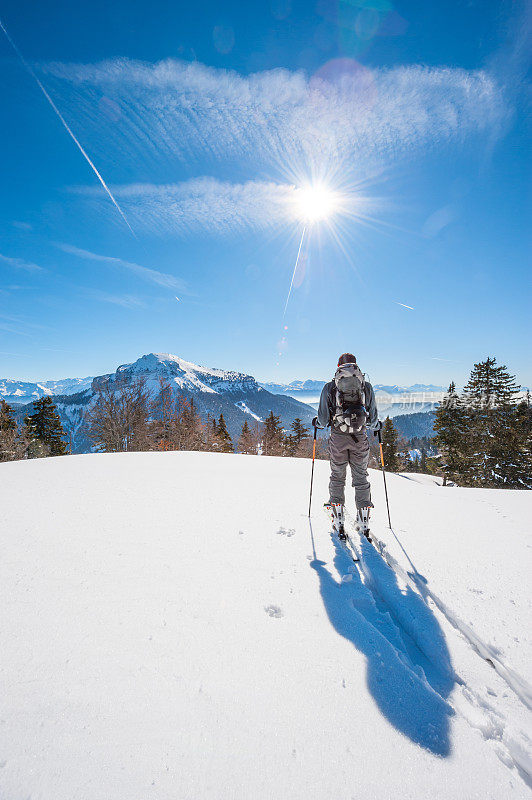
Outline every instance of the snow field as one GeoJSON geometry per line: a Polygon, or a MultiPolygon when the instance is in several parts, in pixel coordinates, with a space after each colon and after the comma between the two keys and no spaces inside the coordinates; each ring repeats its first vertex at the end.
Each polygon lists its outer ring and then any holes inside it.
{"type": "Polygon", "coordinates": [[[396,535],[417,571],[386,527],[380,474],[371,473],[375,505],[373,528],[387,545],[387,561],[354,534],[362,559],[359,567],[331,540],[328,521],[320,507],[327,494],[328,464],[316,462],[312,530],[306,517],[310,461],[199,453],[136,453],[63,457],[0,465],[0,498],[4,528],[1,570],[3,659],[0,758],[0,796],[6,800],[94,800],[152,798],[489,798],[528,797],[529,712],[523,701],[419,589],[419,573],[426,578],[426,586],[476,632],[526,684],[529,649],[528,584],[530,493],[445,489],[389,475],[389,492],[396,535]]]}

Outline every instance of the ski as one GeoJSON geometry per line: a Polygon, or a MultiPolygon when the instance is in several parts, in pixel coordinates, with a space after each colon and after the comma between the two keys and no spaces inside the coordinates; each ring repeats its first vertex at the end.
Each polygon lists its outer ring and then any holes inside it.
{"type": "Polygon", "coordinates": [[[364,525],[364,520],[359,520],[359,515],[357,512],[357,517],[355,518],[348,514],[349,521],[353,526],[355,530],[361,538],[364,537],[368,542],[372,544],[376,551],[383,557],[385,557],[386,546],[372,531],[371,533],[368,525],[369,517],[369,513],[368,513],[364,525]]]}
{"type": "Polygon", "coordinates": [[[355,522],[355,528],[359,534],[363,534],[370,543],[372,543],[372,539],[370,535],[369,521],[370,511],[370,507],[362,507],[357,510],[357,516],[355,522]]]}
{"type": "Polygon", "coordinates": [[[353,544],[348,534],[345,529],[344,512],[344,508],[339,504],[334,504],[324,503],[324,509],[332,523],[334,532],[339,543],[342,547],[355,563],[359,563],[359,559],[353,544]]]}

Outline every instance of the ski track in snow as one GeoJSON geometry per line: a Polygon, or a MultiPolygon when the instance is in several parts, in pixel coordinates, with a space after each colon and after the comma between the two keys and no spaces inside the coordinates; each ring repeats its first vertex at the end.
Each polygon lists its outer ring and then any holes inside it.
{"type": "MultiPolygon", "coordinates": [[[[388,551],[385,544],[371,531],[374,547],[355,531],[355,518],[346,510],[349,542],[358,560],[357,566],[347,554],[348,545],[341,547],[332,531],[331,536],[336,549],[335,564],[341,576],[341,584],[352,583],[352,575],[358,569],[366,590],[365,603],[372,609],[377,621],[376,635],[387,640],[386,645],[394,647],[398,656],[418,680],[422,681],[448,705],[450,713],[458,713],[489,742],[493,743],[497,755],[505,765],[516,770],[525,783],[532,789],[532,741],[527,732],[521,728],[515,729],[509,725],[505,713],[494,708],[494,699],[505,694],[500,688],[498,693],[490,687],[489,675],[480,673],[489,665],[512,691],[527,710],[531,708],[532,690],[525,680],[504,663],[493,647],[484,643],[471,627],[465,623],[429,588],[427,580],[418,573],[394,532],[391,530],[412,567],[412,572],[407,572],[388,551]],[[463,637],[473,652],[481,657],[483,663],[477,662],[478,683],[484,682],[484,687],[468,685],[466,681],[452,665],[448,651],[433,629],[427,631],[420,616],[423,605],[436,616],[442,631],[442,639],[463,637]],[[437,673],[429,679],[421,659],[407,658],[412,643],[437,673]],[[450,679],[460,689],[452,693],[446,683],[450,679]],[[383,621],[388,616],[388,631],[382,634],[383,621]],[[444,691],[439,690],[438,683],[444,686],[444,691]],[[402,591],[397,590],[402,583],[402,591]]],[[[352,601],[354,614],[360,616],[361,600],[354,597],[352,601]]],[[[363,612],[366,622],[372,623],[368,614],[363,612]]],[[[453,647],[453,656],[458,649],[453,647]]]]}

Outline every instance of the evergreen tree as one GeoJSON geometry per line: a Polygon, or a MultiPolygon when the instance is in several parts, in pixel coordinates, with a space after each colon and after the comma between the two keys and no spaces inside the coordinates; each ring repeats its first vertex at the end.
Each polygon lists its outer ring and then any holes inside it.
{"type": "Polygon", "coordinates": [[[63,429],[59,415],[51,398],[47,396],[33,402],[34,413],[25,418],[25,433],[29,442],[28,449],[28,457],[56,456],[66,454],[67,450],[66,434],[63,429]]]}
{"type": "Polygon", "coordinates": [[[520,456],[518,462],[520,467],[516,482],[521,484],[520,488],[532,489],[532,408],[530,404],[530,395],[527,390],[526,398],[518,404],[516,411],[515,444],[516,449],[519,448],[520,456]]]}
{"type": "Polygon", "coordinates": [[[216,426],[216,432],[219,443],[219,451],[227,453],[234,452],[234,447],[223,416],[223,413],[221,413],[216,426]]]}
{"type": "Polygon", "coordinates": [[[517,402],[519,388],[505,366],[497,366],[496,359],[488,357],[485,361],[475,364],[463,393],[466,410],[467,431],[464,444],[465,452],[462,467],[462,473],[467,484],[473,486],[520,488],[528,478],[529,468],[526,450],[520,434],[522,429],[517,402]]]}
{"type": "Polygon", "coordinates": [[[301,418],[295,418],[290,426],[291,433],[285,439],[285,456],[307,457],[310,453],[310,443],[309,430],[302,422],[301,418]]]}
{"type": "Polygon", "coordinates": [[[245,454],[257,454],[257,446],[253,434],[248,425],[247,419],[245,420],[238,443],[238,452],[245,454]]]}
{"type": "Polygon", "coordinates": [[[279,417],[274,415],[271,410],[264,424],[264,430],[262,451],[264,455],[280,456],[283,455],[284,445],[284,435],[282,425],[279,417]]]}
{"type": "Polygon", "coordinates": [[[18,458],[22,458],[23,452],[23,443],[18,433],[16,421],[13,415],[12,409],[3,398],[0,402],[0,462],[14,460],[18,458]]]}
{"type": "Polygon", "coordinates": [[[398,456],[398,433],[390,417],[386,417],[385,421],[383,425],[381,434],[382,440],[383,456],[385,469],[392,472],[398,472],[401,466],[398,456]]]}
{"type": "Polygon", "coordinates": [[[436,433],[435,442],[442,452],[443,458],[441,465],[444,477],[444,486],[449,478],[455,480],[464,467],[464,444],[466,440],[466,413],[464,405],[456,391],[455,383],[451,382],[447,393],[437,408],[434,425],[436,433]]]}

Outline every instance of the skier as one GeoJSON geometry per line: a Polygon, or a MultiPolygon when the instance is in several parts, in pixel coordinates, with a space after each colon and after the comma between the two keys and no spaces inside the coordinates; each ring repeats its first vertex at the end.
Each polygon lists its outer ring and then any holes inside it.
{"type": "Polygon", "coordinates": [[[368,524],[370,510],[373,506],[367,472],[370,450],[367,435],[368,427],[375,436],[382,426],[378,416],[373,387],[365,380],[353,354],[345,353],[338,359],[338,366],[334,379],[323,387],[317,415],[313,420],[313,425],[318,428],[330,427],[329,452],[331,471],[329,486],[329,501],[324,505],[331,514],[334,526],[341,540],[345,541],[344,522],[345,487],[347,464],[350,466],[357,510],[357,527],[370,541],[368,524]]]}

